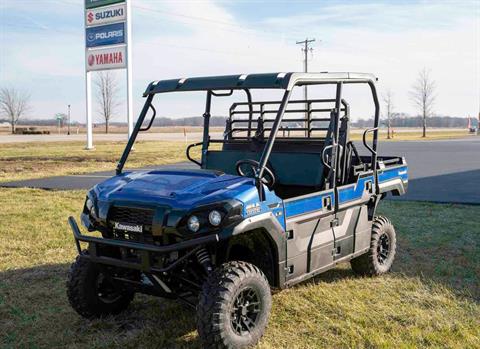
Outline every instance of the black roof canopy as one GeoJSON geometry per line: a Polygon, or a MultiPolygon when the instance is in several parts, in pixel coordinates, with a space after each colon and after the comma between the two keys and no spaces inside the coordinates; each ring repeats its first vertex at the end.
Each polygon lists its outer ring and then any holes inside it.
{"type": "Polygon", "coordinates": [[[238,75],[213,76],[163,80],[151,82],[144,93],[144,97],[151,94],[180,91],[224,90],[247,89],[291,89],[294,85],[317,84],[324,84],[342,82],[352,83],[359,82],[369,82],[373,83],[377,80],[375,76],[371,74],[361,73],[352,73],[348,72],[342,73],[331,73],[327,72],[317,73],[298,73],[291,72],[287,73],[240,74],[238,75]]]}

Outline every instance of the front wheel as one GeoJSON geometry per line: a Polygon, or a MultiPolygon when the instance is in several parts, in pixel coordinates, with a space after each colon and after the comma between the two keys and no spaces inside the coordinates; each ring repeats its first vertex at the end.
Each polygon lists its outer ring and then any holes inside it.
{"type": "Polygon", "coordinates": [[[374,219],[372,226],[372,231],[370,247],[367,253],[351,260],[351,265],[354,272],[360,275],[369,275],[371,276],[383,274],[389,271],[393,263],[395,257],[397,244],[396,243],[396,233],[394,227],[388,218],[381,216],[379,216],[374,219]]]}
{"type": "Polygon", "coordinates": [[[126,309],[133,299],[134,295],[132,292],[120,291],[113,285],[108,276],[101,271],[98,265],[92,262],[84,256],[87,252],[83,251],[71,266],[68,276],[67,283],[67,294],[69,302],[73,309],[80,315],[86,318],[94,318],[101,317],[112,314],[117,314],[126,309]]]}
{"type": "Polygon", "coordinates": [[[245,348],[256,344],[262,336],[267,324],[272,302],[269,284],[264,274],[255,266],[245,262],[233,261],[224,264],[215,270],[209,277],[203,286],[197,310],[197,327],[199,335],[205,348],[245,348]]]}

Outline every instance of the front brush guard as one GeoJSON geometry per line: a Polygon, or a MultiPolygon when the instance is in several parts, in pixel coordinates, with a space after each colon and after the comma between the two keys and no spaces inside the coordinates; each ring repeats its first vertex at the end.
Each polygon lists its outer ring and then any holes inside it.
{"type": "Polygon", "coordinates": [[[178,265],[205,245],[219,241],[219,234],[213,234],[164,246],[159,246],[122,240],[100,238],[81,234],[80,230],[74,218],[69,216],[68,221],[73,233],[78,253],[81,254],[81,250],[80,241],[89,243],[89,254],[84,256],[96,263],[123,268],[139,270],[144,272],[153,273],[161,273],[169,271],[178,265]],[[107,256],[102,256],[97,245],[115,247],[138,251],[140,262],[133,262],[107,256]],[[151,265],[152,254],[159,255],[183,250],[192,249],[184,255],[170,264],[161,268],[151,265]]]}

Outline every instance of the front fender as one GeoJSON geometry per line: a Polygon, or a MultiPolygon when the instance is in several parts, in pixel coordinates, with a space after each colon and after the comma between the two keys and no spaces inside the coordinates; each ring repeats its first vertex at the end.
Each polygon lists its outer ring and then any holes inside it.
{"type": "Polygon", "coordinates": [[[232,228],[224,230],[219,233],[219,239],[225,241],[235,236],[236,236],[259,229],[263,230],[276,250],[274,255],[276,256],[276,265],[278,269],[275,275],[279,276],[276,283],[281,288],[283,288],[285,281],[286,245],[286,233],[272,212],[268,212],[247,218],[232,228]]]}

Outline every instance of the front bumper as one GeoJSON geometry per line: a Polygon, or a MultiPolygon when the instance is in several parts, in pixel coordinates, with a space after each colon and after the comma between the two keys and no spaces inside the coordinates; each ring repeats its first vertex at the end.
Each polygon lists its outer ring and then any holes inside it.
{"type": "Polygon", "coordinates": [[[219,241],[219,234],[213,234],[164,246],[158,246],[150,244],[145,244],[123,240],[109,239],[83,235],[73,217],[69,217],[68,220],[74,236],[77,249],[80,255],[81,251],[80,241],[89,243],[89,254],[84,256],[96,263],[131,269],[140,270],[144,272],[166,272],[172,269],[205,245],[219,241]],[[138,251],[139,258],[139,262],[134,262],[102,255],[98,246],[106,246],[115,247],[138,251]],[[166,266],[159,267],[151,265],[152,256],[164,255],[173,252],[181,251],[189,249],[191,250],[175,261],[166,266]]]}

